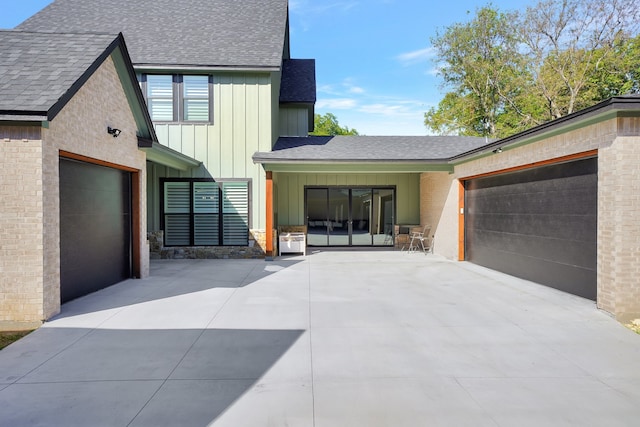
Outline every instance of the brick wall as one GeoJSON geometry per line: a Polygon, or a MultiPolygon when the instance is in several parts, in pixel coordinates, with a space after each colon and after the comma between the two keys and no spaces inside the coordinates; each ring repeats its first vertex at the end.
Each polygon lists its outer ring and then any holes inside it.
{"type": "Polygon", "coordinates": [[[40,128],[21,129],[4,127],[0,129],[0,198],[1,202],[0,207],[0,329],[17,329],[35,327],[43,318],[43,215],[42,170],[42,143],[39,139],[40,128]],[[35,139],[18,139],[22,136],[35,139]]]}
{"type": "MultiPolygon", "coordinates": [[[[2,276],[2,294],[0,298],[0,329],[14,328],[16,324],[31,325],[39,323],[58,313],[60,309],[59,164],[60,150],[138,170],[137,174],[141,194],[139,223],[141,248],[141,275],[148,275],[148,249],[146,237],[146,181],[145,154],[137,148],[136,125],[113,62],[108,58],[50,123],[48,128],[37,129],[42,133],[41,140],[16,139],[6,138],[0,140],[0,197],[4,206],[0,208],[0,272],[2,276]],[[123,132],[117,139],[107,133],[108,126],[119,128],[123,132]]],[[[0,133],[4,137],[28,131],[4,128],[0,133]]]]}
{"type": "Polygon", "coordinates": [[[436,252],[453,259],[457,257],[458,243],[458,199],[457,181],[461,178],[522,166],[597,149],[598,153],[598,293],[597,306],[613,314],[619,321],[626,321],[640,317],[640,226],[637,214],[640,210],[640,169],[638,165],[640,158],[640,118],[614,118],[578,129],[571,130],[533,143],[486,156],[473,161],[457,165],[451,183],[433,173],[423,174],[421,191],[426,198],[421,209],[421,221],[433,221],[439,207],[442,211],[436,235],[436,252]],[[437,196],[448,191],[447,200],[443,203],[437,196]],[[432,191],[434,196],[424,195],[432,191]]]}
{"type": "Polygon", "coordinates": [[[137,147],[137,127],[112,60],[108,58],[90,78],[43,132],[44,147],[43,160],[44,169],[45,237],[44,243],[45,253],[45,285],[44,316],[48,318],[60,311],[60,295],[59,211],[59,154],[61,150],[127,167],[137,169],[141,194],[140,209],[141,214],[139,227],[143,266],[147,270],[142,272],[143,277],[148,275],[148,249],[146,237],[146,156],[137,147]],[[108,126],[123,130],[119,137],[115,138],[107,133],[108,126]]]}
{"type": "MultiPolygon", "coordinates": [[[[615,315],[618,320],[626,322],[640,317],[640,221],[638,217],[640,210],[640,169],[638,165],[640,158],[640,136],[618,136],[611,145],[600,150],[598,162],[599,171],[598,176],[598,306],[615,315]]],[[[625,127],[634,123],[640,126],[640,119],[626,118],[620,120],[620,133],[625,134],[625,127]]]]}
{"type": "Polygon", "coordinates": [[[423,225],[427,224],[431,225],[431,234],[435,236],[435,245],[434,252],[451,259],[457,259],[457,235],[458,231],[457,212],[457,182],[452,174],[445,172],[431,172],[421,174],[420,181],[420,223],[423,225]]]}

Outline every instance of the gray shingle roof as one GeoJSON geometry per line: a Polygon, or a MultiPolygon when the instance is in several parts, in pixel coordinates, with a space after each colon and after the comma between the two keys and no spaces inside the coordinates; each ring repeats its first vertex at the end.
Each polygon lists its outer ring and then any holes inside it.
{"type": "Polygon", "coordinates": [[[288,59],[283,61],[282,72],[282,78],[280,94],[280,103],[315,103],[316,97],[315,60],[311,59],[288,59]]]}
{"type": "Polygon", "coordinates": [[[309,137],[283,137],[279,138],[272,151],[255,153],[253,157],[254,161],[259,163],[284,162],[406,162],[442,161],[486,144],[485,138],[449,136],[331,136],[325,137],[311,136],[309,137]]]}
{"type": "Polygon", "coordinates": [[[47,7],[18,26],[20,30],[51,32],[78,32],[123,33],[134,65],[166,65],[189,68],[193,66],[280,67],[282,62],[287,20],[287,0],[190,0],[186,1],[170,0],[56,0],[47,7]]]}
{"type": "Polygon", "coordinates": [[[26,113],[31,112],[45,115],[62,98],[90,67],[117,39],[117,34],[82,34],[48,34],[13,31],[0,31],[0,110],[0,114],[26,113]]]}

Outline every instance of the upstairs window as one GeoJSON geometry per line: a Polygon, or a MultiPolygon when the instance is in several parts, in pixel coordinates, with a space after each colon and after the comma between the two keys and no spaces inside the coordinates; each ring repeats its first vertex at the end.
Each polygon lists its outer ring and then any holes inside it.
{"type": "Polygon", "coordinates": [[[209,80],[207,76],[183,76],[182,84],[183,90],[183,108],[185,121],[209,121],[209,80]]]}
{"type": "Polygon", "coordinates": [[[147,103],[152,121],[174,121],[173,82],[173,76],[169,75],[148,75],[146,81],[147,91],[146,89],[147,103]]]}
{"type": "Polygon", "coordinates": [[[196,122],[207,123],[211,122],[212,98],[212,82],[210,76],[202,75],[176,75],[142,74],[140,78],[140,84],[146,99],[152,121],[157,122],[196,122]]]}

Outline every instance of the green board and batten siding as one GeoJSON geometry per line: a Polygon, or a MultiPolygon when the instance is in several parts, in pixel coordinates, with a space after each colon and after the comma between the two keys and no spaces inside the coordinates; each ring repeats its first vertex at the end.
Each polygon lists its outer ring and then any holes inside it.
{"type": "Polygon", "coordinates": [[[359,187],[396,186],[396,197],[397,215],[396,224],[420,224],[420,208],[419,204],[420,190],[420,174],[415,173],[397,174],[326,174],[304,173],[275,173],[274,175],[274,184],[276,188],[277,199],[275,202],[278,225],[300,225],[305,223],[304,212],[304,192],[305,186],[328,186],[359,187]]]}
{"type": "MultiPolygon", "coordinates": [[[[154,125],[160,143],[174,150],[203,162],[203,168],[189,171],[179,171],[157,165],[150,167],[148,183],[153,186],[153,199],[159,197],[158,178],[165,177],[175,177],[250,178],[252,182],[252,229],[264,229],[266,216],[264,195],[265,183],[265,174],[261,165],[254,164],[251,158],[252,154],[258,151],[270,151],[274,140],[274,122],[276,126],[276,134],[279,120],[271,111],[277,112],[279,101],[274,95],[275,85],[271,83],[278,80],[278,74],[255,74],[248,73],[241,75],[233,74],[217,74],[213,76],[213,112],[211,124],[170,123],[154,125]]],[[[149,200],[149,230],[159,229],[159,200],[149,200]]]]}

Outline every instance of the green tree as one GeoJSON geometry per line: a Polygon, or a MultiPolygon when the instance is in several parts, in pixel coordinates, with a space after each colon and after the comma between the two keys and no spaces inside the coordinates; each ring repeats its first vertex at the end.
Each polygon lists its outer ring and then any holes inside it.
{"type": "Polygon", "coordinates": [[[314,131],[310,133],[310,135],[321,136],[348,135],[359,135],[357,130],[340,126],[337,117],[331,113],[327,113],[323,115],[315,114],[314,117],[314,131]]]}
{"type": "Polygon", "coordinates": [[[476,15],[467,23],[452,25],[432,39],[443,87],[448,91],[440,103],[425,113],[425,125],[436,133],[497,137],[505,137],[531,127],[582,109],[612,96],[640,92],[640,38],[637,33],[640,23],[640,0],[540,0],[538,4],[523,12],[502,13],[489,5],[476,11],[476,15]]]}
{"type": "Polygon", "coordinates": [[[467,23],[453,25],[431,40],[436,51],[439,64],[439,73],[444,82],[443,87],[450,90],[438,106],[429,110],[425,116],[425,125],[435,132],[495,137],[503,135],[505,123],[512,123],[514,117],[520,117],[519,123],[529,122],[532,116],[517,102],[528,80],[521,56],[519,52],[517,35],[512,26],[514,15],[500,12],[490,6],[478,10],[474,19],[467,23]]]}
{"type": "MultiPolygon", "coordinates": [[[[623,66],[616,57],[616,52],[637,29],[637,23],[640,12],[639,0],[542,0],[536,6],[527,8],[526,12],[520,15],[517,26],[520,38],[525,48],[525,55],[537,95],[542,98],[547,108],[545,119],[555,119],[591,105],[598,101],[600,80],[608,75],[605,70],[623,66]]],[[[617,81],[618,86],[625,86],[625,82],[617,81]]]]}

